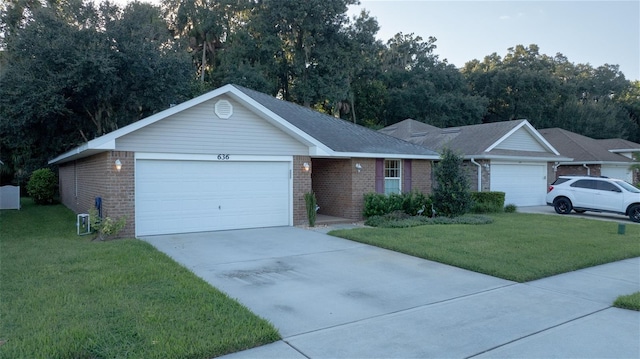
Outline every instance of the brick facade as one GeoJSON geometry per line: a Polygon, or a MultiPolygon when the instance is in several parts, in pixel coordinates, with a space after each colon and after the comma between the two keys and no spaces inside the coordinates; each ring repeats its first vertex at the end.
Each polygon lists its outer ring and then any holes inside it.
{"type": "MultiPolygon", "coordinates": [[[[469,161],[463,161],[462,170],[466,177],[468,182],[469,188],[472,192],[478,192],[478,166],[469,161]]],[[[491,180],[490,164],[490,160],[475,160],[481,167],[481,192],[485,192],[490,191],[491,185],[490,178],[491,180]]]]}
{"type": "Polygon", "coordinates": [[[412,160],[411,163],[412,170],[411,183],[412,185],[411,190],[420,192],[427,195],[431,193],[433,188],[433,180],[432,165],[432,161],[426,160],[412,160]]]}
{"type": "Polygon", "coordinates": [[[100,197],[102,201],[102,216],[116,219],[125,216],[127,220],[127,224],[119,236],[124,237],[133,237],[135,233],[135,222],[134,218],[135,208],[134,154],[130,152],[112,151],[99,154],[60,165],[59,170],[60,194],[62,203],[76,213],[88,213],[90,209],[94,207],[96,197],[100,197]],[[118,172],[115,168],[116,158],[122,162],[122,169],[118,172]]]}
{"type": "MultiPolygon", "coordinates": [[[[135,163],[134,152],[110,151],[62,164],[59,168],[60,191],[62,203],[77,213],[86,213],[94,206],[96,197],[102,197],[102,215],[116,219],[125,216],[127,220],[126,228],[118,235],[122,237],[135,237],[135,163]],[[115,170],[115,162],[118,158],[123,165],[120,171],[115,170]]],[[[320,207],[319,213],[361,221],[364,204],[364,194],[375,191],[375,172],[376,160],[371,158],[337,159],[312,159],[308,156],[293,156],[293,183],[293,225],[300,225],[308,223],[304,194],[313,191],[320,207]],[[310,164],[310,171],[305,171],[303,165],[305,162],[310,164]],[[356,167],[356,162],[362,166],[360,172],[356,167]]],[[[431,193],[432,183],[432,161],[422,160],[411,160],[411,183],[412,189],[427,194],[431,193]]]]}
{"type": "MultiPolygon", "coordinates": [[[[320,207],[319,213],[327,215],[355,220],[363,220],[364,194],[376,191],[375,181],[376,167],[376,158],[326,159],[313,158],[312,163],[312,186],[320,207]],[[356,166],[358,162],[362,168],[359,172],[356,166]]],[[[418,191],[429,195],[432,190],[432,165],[430,160],[411,160],[411,190],[418,191]]]]}
{"type": "Polygon", "coordinates": [[[557,167],[554,180],[559,176],[568,175],[584,176],[588,175],[595,176],[601,176],[601,165],[588,165],[589,171],[581,165],[562,165],[557,167]]]}
{"type": "Polygon", "coordinates": [[[313,169],[312,163],[310,157],[306,156],[294,156],[293,161],[293,221],[294,225],[302,225],[308,223],[304,194],[312,191],[311,176],[313,169]],[[309,171],[305,171],[303,167],[304,163],[310,164],[310,167],[309,171]]]}

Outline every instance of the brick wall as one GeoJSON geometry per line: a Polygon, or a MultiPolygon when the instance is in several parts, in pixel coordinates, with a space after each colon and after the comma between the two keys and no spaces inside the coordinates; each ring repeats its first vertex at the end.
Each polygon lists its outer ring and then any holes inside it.
{"type": "MultiPolygon", "coordinates": [[[[586,176],[588,171],[581,165],[562,165],[557,167],[557,169],[554,180],[559,176],[568,175],[579,175],[586,176]]],[[[590,176],[601,176],[601,169],[600,165],[588,165],[590,172],[590,176]]]]}
{"type": "Polygon", "coordinates": [[[350,207],[345,209],[345,218],[357,220],[363,220],[364,202],[364,194],[368,193],[375,192],[375,173],[376,159],[364,158],[356,158],[350,160],[348,165],[350,168],[352,183],[351,203],[350,207]],[[360,164],[362,168],[360,172],[356,169],[356,163],[360,164]]]}
{"type": "Polygon", "coordinates": [[[124,230],[120,233],[120,237],[133,237],[135,233],[134,204],[135,195],[134,190],[134,155],[130,152],[111,151],[99,154],[60,165],[59,170],[59,184],[62,203],[76,213],[88,213],[90,209],[94,207],[96,197],[102,197],[102,215],[114,218],[126,216],[127,224],[124,230]],[[120,172],[115,171],[115,159],[119,159],[122,163],[122,168],[120,172]]]}
{"type": "Polygon", "coordinates": [[[312,191],[311,178],[314,169],[310,157],[306,156],[294,156],[293,161],[293,219],[294,225],[308,224],[308,220],[306,210],[306,204],[304,198],[304,194],[312,191]],[[304,171],[303,166],[305,162],[310,164],[311,166],[309,171],[304,171]]]}
{"type": "Polygon", "coordinates": [[[352,205],[351,180],[351,170],[350,165],[351,161],[347,159],[313,159],[312,164],[312,187],[317,199],[318,206],[320,207],[318,213],[338,217],[349,218],[350,212],[348,208],[352,205]]]}
{"type": "Polygon", "coordinates": [[[433,188],[432,161],[426,160],[412,160],[412,175],[411,179],[412,185],[412,190],[421,192],[426,195],[431,193],[433,188]]]}

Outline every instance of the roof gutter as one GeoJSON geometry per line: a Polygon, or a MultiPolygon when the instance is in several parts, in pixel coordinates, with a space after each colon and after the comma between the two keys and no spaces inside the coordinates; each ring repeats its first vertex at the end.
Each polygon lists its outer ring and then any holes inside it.
{"type": "Polygon", "coordinates": [[[470,162],[477,166],[477,191],[480,192],[482,191],[482,166],[478,162],[477,163],[473,157],[472,159],[471,157],[470,162]]]}

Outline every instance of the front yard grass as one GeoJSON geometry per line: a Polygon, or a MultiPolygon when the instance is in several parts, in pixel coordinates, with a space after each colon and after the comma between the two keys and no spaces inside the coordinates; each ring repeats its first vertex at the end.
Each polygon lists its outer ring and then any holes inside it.
{"type": "Polygon", "coordinates": [[[631,310],[640,311],[640,292],[636,292],[629,295],[625,295],[617,298],[613,305],[616,307],[631,310]]]}
{"type": "Polygon", "coordinates": [[[75,215],[61,205],[36,206],[29,200],[23,200],[21,211],[0,211],[0,358],[209,358],[273,342],[280,338],[276,329],[268,322],[255,316],[246,308],[214,288],[143,241],[131,239],[92,243],[89,238],[76,236],[75,215]]]}
{"type": "Polygon", "coordinates": [[[618,223],[540,214],[503,213],[487,215],[494,219],[494,223],[479,225],[449,224],[443,225],[429,225],[407,228],[368,228],[331,231],[332,235],[385,248],[403,253],[518,282],[524,282],[610,262],[640,256],[640,225],[630,223],[626,227],[626,235],[617,235],[618,223]]]}

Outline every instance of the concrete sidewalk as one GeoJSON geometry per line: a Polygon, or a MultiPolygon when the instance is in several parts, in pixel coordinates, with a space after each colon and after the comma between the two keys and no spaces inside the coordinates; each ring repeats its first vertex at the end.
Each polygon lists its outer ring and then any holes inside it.
{"type": "Polygon", "coordinates": [[[512,282],[298,228],[284,227],[174,236],[149,237],[145,239],[210,283],[240,301],[255,313],[269,320],[280,330],[283,340],[268,345],[229,355],[224,358],[329,358],[522,357],[597,357],[640,358],[640,313],[612,308],[611,303],[620,295],[640,291],[640,257],[521,284],[512,282]]]}

